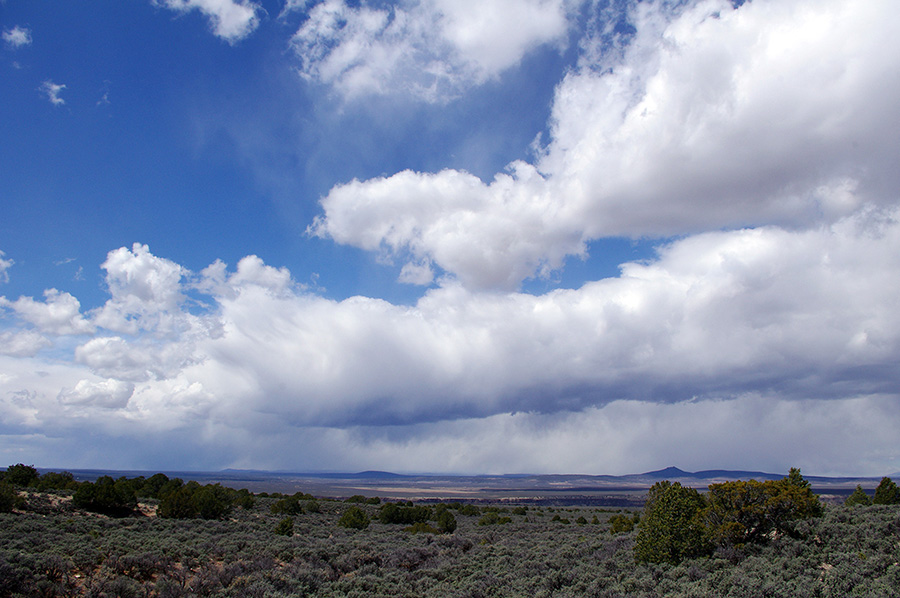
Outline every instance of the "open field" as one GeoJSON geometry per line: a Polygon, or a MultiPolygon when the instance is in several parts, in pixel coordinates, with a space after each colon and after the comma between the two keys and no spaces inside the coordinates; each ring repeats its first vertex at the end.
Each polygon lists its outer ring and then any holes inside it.
{"type": "MultiPolygon", "coordinates": [[[[900,597],[900,507],[827,505],[823,516],[799,522],[797,536],[777,535],[761,545],[732,546],[675,564],[636,563],[634,552],[637,531],[631,525],[638,510],[564,503],[586,492],[583,482],[568,481],[564,492],[541,497],[530,480],[503,479],[510,487],[500,489],[483,484],[449,485],[442,479],[424,491],[418,484],[394,475],[392,483],[328,481],[322,487],[345,493],[361,488],[384,493],[424,492],[428,500],[398,504],[397,508],[422,509],[426,520],[414,525],[386,522],[384,501],[359,495],[344,500],[312,492],[299,496],[259,493],[216,520],[162,518],[160,500],[143,498],[132,516],[113,518],[76,508],[70,492],[19,491],[20,500],[12,513],[0,513],[0,597],[56,597],[183,598],[199,596],[273,598],[300,596],[345,597],[629,597],[830,597],[859,596],[900,597]],[[435,502],[432,490],[470,491],[471,502],[435,502]],[[454,526],[443,533],[437,528],[440,512],[451,513],[454,526]],[[346,526],[348,512],[363,513],[359,529],[346,526]],[[282,505],[294,498],[298,508],[286,517],[282,505]],[[524,488],[530,491],[526,500],[513,499],[524,488]],[[508,494],[500,501],[490,495],[508,494]]],[[[644,490],[609,486],[603,491],[641,501],[644,490]]]]}
{"type": "MultiPolygon", "coordinates": [[[[674,467],[654,472],[618,476],[606,475],[484,475],[477,476],[401,475],[385,472],[311,474],[257,471],[185,472],[164,472],[169,476],[206,483],[219,483],[235,489],[246,488],[252,492],[279,492],[287,494],[302,492],[324,497],[340,498],[358,494],[371,497],[410,500],[457,500],[469,502],[493,501],[544,504],[589,505],[607,507],[641,507],[648,488],[658,481],[665,479],[702,490],[712,483],[738,479],[779,479],[783,474],[737,471],[684,472],[674,467]]],[[[836,478],[809,476],[813,489],[827,502],[841,502],[858,484],[871,492],[881,478],[854,477],[836,478]]],[[[148,476],[155,472],[139,471],[73,470],[76,480],[93,480],[102,475],[135,477],[139,475],[148,476]]]]}

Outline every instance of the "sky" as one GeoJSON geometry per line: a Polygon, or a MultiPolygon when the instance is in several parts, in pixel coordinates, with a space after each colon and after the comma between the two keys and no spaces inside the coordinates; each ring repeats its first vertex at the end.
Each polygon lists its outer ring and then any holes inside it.
{"type": "Polygon", "coordinates": [[[887,475],[900,470],[900,63],[900,14],[891,0],[396,0],[99,0],[51,3],[0,0],[0,462],[77,469],[354,471],[625,474],[675,466],[692,471],[717,468],[785,472],[794,465],[809,475],[887,475]]]}

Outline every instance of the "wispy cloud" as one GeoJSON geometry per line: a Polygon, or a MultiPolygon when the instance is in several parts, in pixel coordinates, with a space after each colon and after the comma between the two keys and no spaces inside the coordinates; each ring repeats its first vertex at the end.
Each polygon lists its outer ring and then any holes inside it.
{"type": "Polygon", "coordinates": [[[11,29],[3,31],[2,36],[7,45],[15,49],[30,45],[32,42],[32,37],[30,29],[16,26],[11,29]]]}
{"type": "Polygon", "coordinates": [[[60,95],[63,90],[67,88],[67,86],[63,84],[56,84],[49,80],[45,80],[42,84],[39,90],[46,95],[48,99],[53,105],[58,106],[65,105],[65,100],[60,95]]]}
{"type": "Polygon", "coordinates": [[[0,251],[0,282],[8,282],[9,280],[8,270],[10,269],[15,262],[11,259],[4,258],[5,254],[3,251],[0,251]]]}

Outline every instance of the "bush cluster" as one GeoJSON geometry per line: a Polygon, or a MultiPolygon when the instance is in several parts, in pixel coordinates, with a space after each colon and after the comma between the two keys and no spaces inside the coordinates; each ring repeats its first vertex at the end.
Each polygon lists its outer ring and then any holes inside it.
{"type": "Polygon", "coordinates": [[[79,485],[73,496],[73,502],[75,506],[87,510],[114,516],[126,516],[133,513],[137,505],[137,496],[134,486],[124,477],[115,480],[109,476],[102,476],[94,482],[84,482],[79,485]]]}
{"type": "Polygon", "coordinates": [[[874,496],[870,498],[860,485],[857,485],[853,493],[847,497],[844,504],[848,506],[859,505],[893,505],[900,504],[900,489],[892,479],[884,476],[875,490],[874,496]]]}
{"type": "MultiPolygon", "coordinates": [[[[70,509],[64,500],[47,500],[40,513],[31,510],[36,493],[28,491],[29,509],[0,514],[0,596],[193,598],[197,596],[283,598],[290,596],[410,596],[433,598],[448,596],[623,597],[778,597],[899,596],[900,580],[896,549],[900,540],[900,507],[890,505],[825,506],[821,517],[793,519],[784,533],[773,530],[761,540],[724,545],[676,563],[635,561],[635,545],[652,509],[650,503],[634,530],[609,534],[619,520],[634,520],[634,513],[583,507],[529,508],[510,505],[473,506],[464,513],[461,505],[397,503],[400,508],[427,507],[435,519],[406,525],[381,523],[379,506],[318,498],[314,512],[306,495],[296,495],[304,511],[293,516],[272,512],[272,506],[289,496],[256,494],[249,508],[233,509],[228,519],[212,520],[148,517],[110,518],[70,509]],[[351,508],[371,523],[360,529],[338,525],[351,508]],[[445,512],[458,524],[452,533],[438,534],[437,522],[445,512]],[[485,515],[510,519],[505,525],[479,526],[479,519],[485,515]],[[574,525],[582,520],[598,522],[596,528],[574,525]]],[[[169,482],[157,477],[157,492],[169,482]]]]}
{"type": "Polygon", "coordinates": [[[677,563],[685,559],[707,554],[718,548],[727,548],[752,543],[762,543],[778,535],[798,535],[798,522],[822,515],[823,506],[798,469],[791,469],[790,475],[780,480],[760,482],[755,480],[733,481],[710,485],[706,497],[693,488],[682,487],[679,483],[660,482],[651,487],[640,524],[635,550],[638,561],[659,563],[664,562],[677,563]]]}

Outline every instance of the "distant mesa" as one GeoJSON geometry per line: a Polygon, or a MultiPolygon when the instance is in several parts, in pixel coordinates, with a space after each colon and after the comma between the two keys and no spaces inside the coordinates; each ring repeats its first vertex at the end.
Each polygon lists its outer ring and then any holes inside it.
{"type": "Polygon", "coordinates": [[[645,473],[635,477],[640,477],[656,479],[663,479],[686,478],[702,480],[710,480],[723,478],[732,480],[741,479],[774,480],[782,478],[784,474],[774,474],[756,471],[722,470],[705,470],[697,472],[688,472],[680,469],[677,467],[671,466],[664,469],[645,473]]]}
{"type": "Polygon", "coordinates": [[[664,469],[641,474],[642,477],[664,478],[671,477],[695,477],[695,474],[687,472],[673,466],[669,466],[664,469]]]}
{"type": "Polygon", "coordinates": [[[366,471],[355,474],[351,477],[360,478],[399,478],[410,477],[405,475],[390,472],[380,471],[371,471],[366,471]]]}

